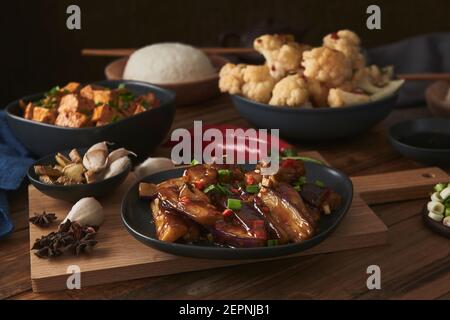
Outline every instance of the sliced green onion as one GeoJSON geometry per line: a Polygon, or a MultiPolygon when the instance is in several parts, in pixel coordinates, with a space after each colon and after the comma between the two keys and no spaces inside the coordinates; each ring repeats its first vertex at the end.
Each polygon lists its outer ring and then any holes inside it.
{"type": "Polygon", "coordinates": [[[436,192],[440,192],[447,187],[447,185],[443,183],[438,183],[440,184],[436,184],[434,187],[434,189],[436,192]]]}
{"type": "Polygon", "coordinates": [[[221,192],[222,194],[231,195],[232,193],[225,185],[217,184],[216,186],[220,193],[221,192]]]}
{"type": "Polygon", "coordinates": [[[222,169],[218,170],[218,172],[219,176],[224,177],[222,176],[227,176],[231,175],[231,171],[228,169],[222,169]]]}
{"type": "Polygon", "coordinates": [[[297,192],[300,192],[301,190],[301,186],[299,185],[295,185],[294,188],[297,192]]]}
{"type": "Polygon", "coordinates": [[[126,84],[123,83],[119,84],[118,89],[125,89],[125,85],[126,84]]]}
{"type": "Polygon", "coordinates": [[[200,162],[198,160],[194,159],[191,161],[191,165],[198,165],[200,162]]]}
{"type": "Polygon", "coordinates": [[[242,200],[229,198],[227,201],[227,208],[231,209],[232,210],[240,210],[242,206],[241,201],[242,200]]]}
{"type": "Polygon", "coordinates": [[[276,240],[269,240],[267,241],[267,245],[268,247],[277,246],[278,244],[278,240],[274,239],[276,240]]]}
{"type": "Polygon", "coordinates": [[[283,160],[289,159],[296,160],[301,160],[305,162],[310,162],[317,163],[323,165],[325,164],[321,161],[320,160],[308,157],[300,156],[291,156],[289,157],[282,157],[283,160]]]}
{"type": "Polygon", "coordinates": [[[216,186],[215,185],[211,185],[209,186],[203,190],[204,193],[208,193],[216,189],[216,186]]]}
{"type": "Polygon", "coordinates": [[[246,191],[249,193],[258,193],[260,189],[258,185],[250,185],[246,187],[246,191]]]}
{"type": "Polygon", "coordinates": [[[290,149],[284,149],[282,153],[284,157],[293,157],[297,156],[298,152],[294,149],[292,148],[288,148],[290,149]]]}
{"type": "Polygon", "coordinates": [[[446,208],[445,211],[444,216],[446,217],[450,216],[450,208],[446,208]]]}
{"type": "Polygon", "coordinates": [[[321,180],[316,180],[315,184],[320,187],[323,188],[325,187],[324,181],[323,183],[321,180]]]}

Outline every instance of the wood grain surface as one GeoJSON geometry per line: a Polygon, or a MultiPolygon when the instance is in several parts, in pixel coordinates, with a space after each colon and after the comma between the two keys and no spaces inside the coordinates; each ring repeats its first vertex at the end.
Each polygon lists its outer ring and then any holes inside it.
{"type": "MultiPolygon", "coordinates": [[[[447,240],[433,233],[423,225],[420,213],[425,199],[404,201],[373,205],[372,209],[388,228],[388,244],[380,246],[263,262],[252,264],[126,281],[74,290],[69,290],[47,293],[33,293],[31,289],[28,218],[28,187],[25,183],[20,189],[9,195],[12,217],[16,227],[14,233],[0,244],[0,298],[23,299],[270,299],[372,299],[376,298],[391,299],[450,299],[450,247],[447,240]],[[366,285],[367,276],[366,269],[371,264],[379,265],[382,273],[382,290],[369,290],[366,285]]],[[[329,143],[294,143],[302,150],[318,150],[335,167],[352,176],[368,175],[423,168],[421,164],[404,158],[393,150],[387,139],[387,127],[399,121],[430,116],[428,109],[419,107],[396,110],[382,123],[365,134],[348,140],[329,143]]],[[[191,121],[201,119],[207,124],[230,123],[243,126],[250,126],[234,110],[228,97],[222,96],[202,104],[178,110],[173,128],[193,126],[191,121]]]]}

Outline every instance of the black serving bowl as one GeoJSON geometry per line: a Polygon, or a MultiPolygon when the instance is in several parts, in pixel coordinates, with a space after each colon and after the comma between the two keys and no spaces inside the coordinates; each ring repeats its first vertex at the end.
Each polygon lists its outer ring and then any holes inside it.
{"type": "MultiPolygon", "coordinates": [[[[317,233],[310,239],[302,242],[270,247],[248,248],[231,248],[207,244],[192,244],[170,243],[158,240],[156,235],[155,226],[148,202],[139,199],[138,186],[140,182],[159,183],[168,179],[180,177],[185,169],[175,169],[154,174],[149,176],[134,184],[125,195],[122,202],[122,219],[126,228],[136,239],[153,248],[173,254],[183,256],[211,259],[261,259],[294,254],[298,253],[318,244],[328,237],[341,221],[349,209],[352,201],[353,193],[352,181],[340,171],[318,164],[307,162],[306,166],[307,178],[312,181],[319,180],[323,182],[341,195],[343,200],[340,208],[334,211],[329,215],[321,217],[317,233]]],[[[245,169],[249,170],[255,167],[247,165],[245,169]]]]}
{"type": "MultiPolygon", "coordinates": [[[[62,185],[52,185],[41,182],[34,170],[34,165],[50,165],[52,166],[56,164],[55,157],[56,153],[53,153],[42,158],[37,161],[28,169],[27,176],[33,186],[43,193],[53,198],[62,200],[74,203],[83,198],[88,197],[100,198],[100,197],[108,195],[116,189],[125,179],[131,170],[131,165],[125,170],[114,176],[94,183],[88,184],[70,185],[66,186],[62,185]]],[[[87,150],[87,148],[76,148],[81,156],[83,156],[87,150]]],[[[68,157],[70,150],[59,152],[67,157],[68,157]]]]}
{"type": "MultiPolygon", "coordinates": [[[[173,121],[175,112],[175,93],[140,81],[104,80],[92,84],[110,88],[116,88],[121,84],[125,84],[127,89],[138,95],[153,92],[161,102],[160,106],[105,126],[84,128],[70,128],[57,126],[24,119],[18,101],[13,102],[6,107],[7,121],[14,134],[33,155],[40,157],[62,150],[68,149],[73,146],[88,147],[98,142],[105,141],[112,142],[134,152],[138,155],[139,161],[147,157],[164,139],[169,131],[173,121]]],[[[21,98],[24,102],[35,101],[43,97],[42,93],[21,98]]]]}
{"type": "Polygon", "coordinates": [[[289,139],[310,141],[331,140],[353,137],[369,129],[384,119],[390,113],[396,102],[398,97],[398,91],[396,93],[388,97],[372,102],[364,104],[337,108],[304,108],[278,107],[256,102],[237,95],[232,95],[231,97],[237,111],[247,120],[258,128],[273,129],[279,129],[281,136],[289,139]]]}
{"type": "Polygon", "coordinates": [[[389,139],[393,147],[404,156],[429,165],[437,165],[450,166],[450,119],[440,118],[424,118],[408,121],[401,122],[392,126],[389,131],[389,139]],[[439,142],[449,145],[447,147],[439,147],[439,142]]]}

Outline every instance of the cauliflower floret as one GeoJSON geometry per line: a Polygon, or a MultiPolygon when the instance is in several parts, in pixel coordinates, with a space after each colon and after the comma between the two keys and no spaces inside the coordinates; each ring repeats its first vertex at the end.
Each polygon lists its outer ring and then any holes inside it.
{"type": "Polygon", "coordinates": [[[242,93],[241,89],[244,82],[243,76],[243,72],[246,66],[247,65],[241,64],[236,65],[231,63],[228,63],[222,67],[219,74],[220,79],[219,80],[219,87],[222,92],[227,92],[231,94],[238,94],[242,93]]]}
{"type": "Polygon", "coordinates": [[[307,80],[307,87],[310,97],[310,99],[315,107],[327,107],[328,105],[328,98],[329,88],[318,81],[314,79],[310,78],[306,78],[307,80]]]}
{"type": "Polygon", "coordinates": [[[309,96],[306,82],[301,75],[297,74],[295,75],[291,75],[284,78],[276,84],[274,88],[272,93],[272,97],[269,103],[270,105],[279,106],[288,106],[293,107],[302,105],[308,102],[308,96],[309,96]]]}
{"type": "Polygon", "coordinates": [[[330,107],[339,107],[348,106],[366,103],[370,102],[370,97],[364,94],[347,92],[341,89],[337,88],[332,88],[334,89],[330,89],[328,97],[328,103],[330,107]]]}
{"type": "Polygon", "coordinates": [[[393,67],[391,66],[380,69],[378,66],[373,65],[359,70],[354,74],[352,81],[353,86],[362,90],[368,93],[373,94],[379,91],[384,86],[388,85],[393,75],[393,67]]]}
{"type": "Polygon", "coordinates": [[[267,65],[257,66],[253,66],[249,65],[244,69],[243,73],[243,77],[244,83],[242,87],[242,93],[248,98],[262,103],[266,103],[270,100],[272,91],[275,85],[276,81],[270,75],[267,65]]]}
{"type": "Polygon", "coordinates": [[[323,46],[342,52],[351,62],[353,69],[359,69],[364,67],[365,63],[364,57],[361,53],[360,45],[361,41],[357,34],[352,31],[348,30],[341,30],[337,32],[327,35],[323,40],[323,46]]]}
{"type": "Polygon", "coordinates": [[[301,66],[303,52],[308,49],[307,46],[302,45],[294,41],[294,37],[290,35],[274,35],[264,35],[254,40],[254,48],[263,55],[267,62],[272,77],[278,80],[290,73],[297,72],[301,66]]]}
{"type": "Polygon", "coordinates": [[[319,47],[303,53],[303,58],[304,60],[302,64],[305,69],[304,74],[306,77],[314,79],[321,82],[329,87],[337,87],[346,81],[351,79],[352,75],[352,70],[350,60],[346,58],[344,54],[338,51],[325,47],[319,47]]]}

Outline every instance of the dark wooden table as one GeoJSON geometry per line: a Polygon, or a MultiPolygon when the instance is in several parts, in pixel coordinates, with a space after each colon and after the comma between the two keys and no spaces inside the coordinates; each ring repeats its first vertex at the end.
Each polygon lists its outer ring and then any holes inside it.
{"type": "MultiPolygon", "coordinates": [[[[0,298],[23,299],[258,299],[450,299],[450,243],[447,239],[437,236],[424,227],[419,213],[425,200],[408,201],[374,206],[373,209],[389,228],[388,244],[382,246],[296,258],[153,278],[149,278],[104,285],[77,290],[38,294],[32,292],[30,280],[27,188],[24,184],[20,190],[10,194],[11,212],[16,228],[10,237],[0,242],[0,298]],[[381,290],[368,290],[366,268],[373,264],[381,267],[381,290]]],[[[388,141],[386,133],[389,126],[402,120],[428,116],[427,108],[416,108],[395,110],[385,121],[362,136],[343,142],[296,145],[302,150],[318,150],[334,166],[351,175],[360,175],[418,168],[420,164],[402,157],[393,150],[388,141]]],[[[228,97],[224,96],[194,107],[178,109],[174,127],[191,127],[194,120],[202,120],[207,124],[230,123],[245,126],[250,126],[234,110],[228,97]]]]}

